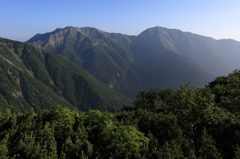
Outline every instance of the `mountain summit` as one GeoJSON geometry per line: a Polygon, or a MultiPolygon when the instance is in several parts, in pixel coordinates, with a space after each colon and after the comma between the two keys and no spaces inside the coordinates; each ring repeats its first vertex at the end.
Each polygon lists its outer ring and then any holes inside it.
{"type": "Polygon", "coordinates": [[[232,43],[235,43],[235,48],[230,47],[228,43],[223,44],[222,40],[215,40],[215,39],[187,32],[183,32],[179,30],[174,29],[170,29],[158,27],[156,27],[145,30],[138,36],[144,39],[144,41],[148,41],[152,45],[148,47],[155,47],[158,45],[162,47],[154,51],[158,52],[164,49],[171,50],[191,59],[201,65],[204,69],[208,71],[215,76],[219,76],[227,74],[233,70],[240,68],[240,66],[235,59],[240,57],[238,52],[240,51],[240,43],[236,41],[232,40],[232,43]]]}

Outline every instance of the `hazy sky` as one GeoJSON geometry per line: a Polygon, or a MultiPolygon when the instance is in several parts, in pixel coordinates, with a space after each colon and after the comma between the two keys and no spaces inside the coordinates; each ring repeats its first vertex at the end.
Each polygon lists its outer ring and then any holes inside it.
{"type": "Polygon", "coordinates": [[[38,33],[43,33],[50,32],[58,28],[63,28],[67,26],[83,27],[86,26],[94,27],[107,32],[113,32],[131,35],[137,35],[146,29],[151,27],[158,26],[177,29],[215,38],[216,39],[228,38],[240,41],[240,0],[0,0],[0,36],[6,38],[21,41],[25,41],[38,33]]]}

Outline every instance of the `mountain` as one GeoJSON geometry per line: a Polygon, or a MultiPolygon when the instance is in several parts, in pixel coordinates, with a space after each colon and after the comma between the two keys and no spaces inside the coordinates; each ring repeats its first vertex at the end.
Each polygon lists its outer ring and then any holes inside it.
{"type": "Polygon", "coordinates": [[[216,40],[212,38],[207,37],[194,34],[187,32],[183,32],[179,30],[174,29],[170,29],[158,27],[154,27],[146,30],[141,33],[138,37],[145,41],[149,41],[150,45],[146,46],[146,50],[151,48],[155,52],[159,52],[163,50],[171,50],[193,60],[199,64],[206,70],[215,76],[225,75],[238,68],[240,68],[240,64],[235,60],[239,57],[240,49],[240,43],[236,41],[232,40],[216,40]],[[231,47],[232,44],[236,47],[231,47]]]}
{"type": "Polygon", "coordinates": [[[107,87],[104,83],[100,82],[82,68],[70,62],[65,58],[44,48],[39,47],[35,45],[10,40],[1,38],[0,42],[0,104],[1,108],[10,108],[16,111],[23,111],[32,108],[37,112],[44,109],[48,109],[53,106],[58,105],[62,105],[70,108],[76,110],[84,111],[90,109],[98,109],[103,111],[107,110],[111,110],[115,108],[121,108],[123,104],[127,104],[131,103],[131,100],[127,98],[107,87]]]}
{"type": "Polygon", "coordinates": [[[136,66],[134,62],[134,58],[133,54],[129,51],[130,47],[131,41],[128,36],[121,34],[112,34],[104,32],[94,28],[87,27],[83,28],[67,27],[64,29],[57,29],[51,33],[43,34],[37,34],[27,42],[47,48],[59,54],[64,56],[72,62],[82,67],[99,80],[107,84],[111,88],[116,90],[126,95],[126,92],[129,92],[134,98],[139,90],[139,83],[135,77],[139,73],[135,70],[136,66]],[[137,86],[134,87],[135,82],[137,86]]]}
{"type": "Polygon", "coordinates": [[[118,33],[108,33],[95,28],[87,27],[80,28],[74,27],[67,27],[65,28],[59,28],[51,32],[43,34],[38,34],[31,38],[27,42],[49,49],[56,53],[64,56],[72,62],[82,67],[97,79],[103,82],[113,89],[130,98],[134,98],[139,90],[154,87],[164,88],[169,87],[176,89],[180,85],[190,81],[193,86],[198,87],[202,87],[206,84],[211,81],[217,76],[225,75],[240,67],[238,60],[240,56],[240,43],[233,40],[216,40],[212,38],[199,35],[174,29],[170,29],[159,27],[148,28],[137,36],[130,36],[118,33]]]}

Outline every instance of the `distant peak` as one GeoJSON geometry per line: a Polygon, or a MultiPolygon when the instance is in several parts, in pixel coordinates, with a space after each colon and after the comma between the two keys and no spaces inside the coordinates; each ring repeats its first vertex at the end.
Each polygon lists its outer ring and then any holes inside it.
{"type": "Polygon", "coordinates": [[[57,28],[52,32],[50,33],[55,33],[60,31],[64,29],[62,28],[57,28]]]}
{"type": "Polygon", "coordinates": [[[154,31],[152,32],[159,31],[164,31],[169,30],[173,30],[175,29],[170,29],[163,27],[158,26],[150,28],[149,28],[144,31],[154,31]]]}
{"type": "Polygon", "coordinates": [[[71,26],[67,26],[64,28],[57,28],[51,33],[55,33],[58,32],[62,30],[74,28],[76,27],[71,26]]]}
{"type": "Polygon", "coordinates": [[[74,28],[76,27],[70,26],[66,26],[65,29],[68,28],[74,28]]]}
{"type": "Polygon", "coordinates": [[[92,27],[81,27],[83,28],[79,28],[82,32],[87,33],[93,33],[94,34],[98,33],[102,33],[104,32],[96,28],[92,27]]]}
{"type": "Polygon", "coordinates": [[[9,39],[1,37],[0,38],[1,39],[5,39],[9,40],[9,39]]]}
{"type": "Polygon", "coordinates": [[[156,26],[154,27],[148,28],[150,29],[159,28],[164,29],[168,29],[165,27],[156,26]]]}
{"type": "Polygon", "coordinates": [[[56,32],[67,29],[74,29],[80,31],[89,33],[90,32],[96,32],[96,31],[100,32],[102,31],[96,28],[87,26],[83,27],[77,27],[71,26],[67,26],[64,28],[57,28],[52,32],[56,32]]]}
{"type": "Polygon", "coordinates": [[[165,27],[155,26],[156,27],[152,27],[145,30],[139,34],[139,36],[143,36],[156,35],[160,33],[168,33],[169,31],[173,32],[171,31],[179,32],[183,32],[181,30],[175,29],[170,29],[165,27]]]}
{"type": "Polygon", "coordinates": [[[99,30],[96,28],[87,26],[86,27],[82,27],[79,29],[85,30],[83,29],[88,30],[99,30]]]}
{"type": "Polygon", "coordinates": [[[157,31],[166,30],[170,30],[181,31],[181,30],[173,28],[169,28],[157,26],[153,27],[152,27],[145,30],[145,31],[148,30],[153,30],[157,31]]]}
{"type": "Polygon", "coordinates": [[[60,30],[62,30],[62,28],[56,28],[55,31],[60,30]]]}

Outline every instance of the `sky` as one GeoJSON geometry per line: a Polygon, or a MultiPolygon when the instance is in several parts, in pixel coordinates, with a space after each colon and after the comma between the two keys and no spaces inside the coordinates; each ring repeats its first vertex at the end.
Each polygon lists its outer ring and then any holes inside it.
{"type": "Polygon", "coordinates": [[[189,32],[214,38],[215,39],[234,39],[240,42],[240,0],[0,0],[0,37],[6,38],[19,41],[26,41],[38,33],[43,33],[50,32],[58,28],[65,28],[66,26],[83,27],[87,26],[96,28],[108,32],[121,33],[129,35],[137,35],[149,28],[157,26],[164,27],[171,29],[178,29],[185,32],[189,32]]]}

